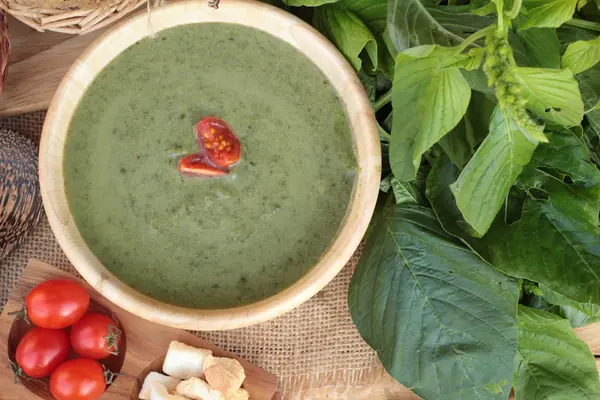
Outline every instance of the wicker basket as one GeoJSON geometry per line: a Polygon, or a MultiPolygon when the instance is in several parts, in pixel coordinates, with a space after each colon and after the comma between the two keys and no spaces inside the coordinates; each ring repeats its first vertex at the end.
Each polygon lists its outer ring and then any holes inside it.
{"type": "Polygon", "coordinates": [[[79,9],[75,8],[63,9],[46,9],[25,5],[23,0],[0,0],[0,9],[4,10],[20,21],[41,32],[50,31],[73,34],[83,34],[91,32],[114,22],[146,3],[147,0],[122,0],[111,3],[100,8],[92,9],[79,9]]]}

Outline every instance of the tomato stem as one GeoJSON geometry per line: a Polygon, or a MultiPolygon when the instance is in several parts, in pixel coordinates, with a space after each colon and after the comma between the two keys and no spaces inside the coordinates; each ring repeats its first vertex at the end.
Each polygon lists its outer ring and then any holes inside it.
{"type": "Polygon", "coordinates": [[[110,371],[105,365],[102,365],[104,371],[103,372],[106,384],[109,385],[113,383],[114,379],[118,376],[124,376],[124,374],[110,371]]]}
{"type": "Polygon", "coordinates": [[[17,384],[17,377],[26,378],[25,374],[21,368],[15,361],[9,360],[11,372],[13,373],[14,377],[14,384],[17,384]]]}
{"type": "Polygon", "coordinates": [[[118,343],[120,342],[121,336],[121,330],[117,326],[108,324],[108,335],[104,337],[106,341],[107,345],[106,347],[106,351],[113,355],[118,355],[119,353],[118,343]],[[113,351],[110,351],[111,347],[113,348],[113,351]]]}
{"type": "Polygon", "coordinates": [[[17,320],[19,318],[23,318],[27,324],[31,324],[27,314],[27,309],[25,305],[23,305],[21,310],[10,312],[7,314],[12,316],[12,315],[16,316],[17,320]]]}
{"type": "Polygon", "coordinates": [[[12,374],[13,372],[14,378],[14,384],[16,384],[19,382],[17,380],[19,377],[28,381],[30,381],[40,383],[44,386],[47,387],[47,383],[44,381],[40,379],[30,378],[32,377],[27,376],[17,362],[14,361],[9,359],[10,367],[12,374]]]}

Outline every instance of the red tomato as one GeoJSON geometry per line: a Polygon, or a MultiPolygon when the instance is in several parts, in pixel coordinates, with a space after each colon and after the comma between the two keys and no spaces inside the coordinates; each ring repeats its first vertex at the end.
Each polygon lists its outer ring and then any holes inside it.
{"type": "Polygon", "coordinates": [[[112,354],[116,355],[120,352],[118,347],[121,337],[121,332],[118,328],[116,322],[111,318],[105,315],[96,313],[89,313],[71,327],[70,334],[71,343],[76,353],[83,357],[99,360],[107,357],[112,354]]]}
{"type": "Polygon", "coordinates": [[[68,334],[63,330],[48,329],[37,327],[32,327],[22,338],[17,346],[16,355],[16,362],[26,376],[33,378],[41,378],[49,375],[61,364],[66,360],[70,352],[70,347],[68,334]]]}
{"type": "Polygon", "coordinates": [[[198,142],[203,149],[208,159],[214,166],[222,168],[231,166],[240,160],[241,147],[240,142],[229,126],[223,120],[213,117],[206,117],[195,126],[195,130],[198,142]]]}
{"type": "Polygon", "coordinates": [[[68,280],[61,280],[59,279],[46,281],[33,288],[26,297],[25,304],[28,318],[34,324],[40,327],[54,329],[59,329],[67,327],[78,321],[86,312],[89,306],[90,299],[88,294],[85,289],[75,282],[68,280]]]}
{"type": "Polygon", "coordinates": [[[205,156],[202,154],[191,154],[180,159],[179,164],[178,170],[182,175],[211,177],[220,176],[228,174],[228,172],[215,167],[207,162],[205,156]]]}
{"type": "Polygon", "coordinates": [[[106,384],[103,367],[98,361],[84,358],[70,360],[60,365],[52,374],[50,380],[50,390],[53,396],[58,400],[96,400],[103,394],[106,389],[106,384]]]}

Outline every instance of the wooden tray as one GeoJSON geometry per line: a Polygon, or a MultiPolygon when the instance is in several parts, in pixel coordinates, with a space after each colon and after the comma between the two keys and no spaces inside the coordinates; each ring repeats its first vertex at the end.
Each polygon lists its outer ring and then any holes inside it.
{"type": "Polygon", "coordinates": [[[9,366],[8,347],[9,335],[15,318],[7,313],[20,310],[25,296],[32,287],[46,280],[59,278],[76,280],[87,289],[92,300],[100,306],[110,310],[119,321],[126,334],[126,352],[121,372],[124,376],[119,376],[100,399],[106,400],[122,400],[137,399],[140,382],[149,371],[159,369],[169,344],[174,339],[193,346],[210,349],[218,356],[238,359],[245,368],[246,376],[244,386],[250,394],[251,400],[270,400],[275,396],[277,378],[254,365],[232,354],[222,350],[202,339],[185,331],[159,325],[149,322],[123,310],[104,298],[86,283],[39,260],[31,259],[12,292],[0,318],[0,400],[24,400],[44,398],[32,393],[24,384],[14,384],[14,378],[9,366]]]}

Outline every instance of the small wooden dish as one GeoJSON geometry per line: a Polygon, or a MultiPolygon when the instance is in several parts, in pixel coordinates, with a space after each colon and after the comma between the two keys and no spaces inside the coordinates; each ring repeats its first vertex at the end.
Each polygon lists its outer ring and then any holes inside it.
{"type": "Polygon", "coordinates": [[[159,371],[170,342],[174,340],[180,341],[192,346],[209,349],[217,356],[238,359],[244,367],[246,374],[246,379],[243,384],[253,400],[271,400],[275,394],[277,383],[277,378],[254,365],[216,347],[210,343],[188,332],[151,323],[131,314],[112,304],[86,283],[66,273],[38,260],[32,259],[24,270],[0,317],[0,399],[15,399],[24,400],[41,398],[48,400],[53,398],[42,383],[22,380],[15,384],[9,361],[14,355],[18,341],[29,327],[23,322],[8,314],[21,309],[24,298],[31,288],[45,280],[54,279],[70,279],[78,282],[84,286],[90,295],[94,309],[117,318],[126,338],[126,343],[120,356],[106,359],[106,364],[112,372],[119,372],[123,375],[117,377],[100,399],[105,400],[121,400],[138,399],[139,391],[145,377],[151,371],[159,371]]]}
{"type": "Polygon", "coordinates": [[[174,327],[195,330],[220,330],[237,328],[262,322],[276,317],[303,303],[319,291],[336,276],[354,253],[366,231],[377,200],[381,168],[381,154],[376,122],[370,103],[354,70],[334,46],[310,26],[289,13],[266,4],[247,0],[228,0],[221,2],[219,9],[211,8],[206,2],[188,1],[171,4],[153,11],[151,24],[154,32],[185,24],[218,22],[239,24],[262,30],[294,46],[318,66],[337,90],[348,115],[358,167],[354,190],[344,219],[334,240],[313,268],[292,286],[278,294],[256,303],[235,308],[214,310],[191,309],[167,304],[143,295],[123,283],[105,268],[89,249],[79,233],[69,209],[64,189],[63,166],[64,144],[71,119],[80,100],[87,88],[107,64],[127,48],[150,33],[146,13],[136,16],[108,32],[87,49],[65,76],[54,97],[45,121],[40,149],[40,182],[43,200],[49,222],[60,245],[76,269],[93,287],[110,300],[128,311],[151,321],[174,327]]]}
{"type": "MultiPolygon", "coordinates": [[[[114,319],[116,324],[121,330],[121,339],[119,345],[119,354],[110,356],[103,360],[98,361],[109,370],[114,373],[121,373],[127,350],[127,343],[126,332],[117,317],[107,308],[96,302],[95,300],[91,299],[89,311],[99,313],[110,316],[114,319]]],[[[22,338],[33,326],[22,318],[14,318],[9,332],[7,349],[9,360],[15,362],[15,357],[17,346],[22,338]]],[[[19,377],[18,382],[37,396],[45,400],[55,400],[48,389],[49,382],[49,378],[30,380],[19,377]]],[[[72,350],[69,359],[78,358],[77,354],[72,350]]],[[[116,384],[118,377],[117,375],[111,384],[116,384]]]]}

